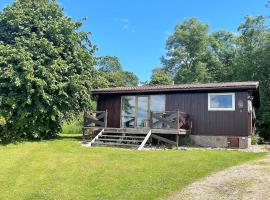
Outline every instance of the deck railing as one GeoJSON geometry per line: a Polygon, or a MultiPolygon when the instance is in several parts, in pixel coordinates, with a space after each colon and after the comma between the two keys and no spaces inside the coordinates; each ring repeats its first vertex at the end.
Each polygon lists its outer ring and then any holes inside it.
{"type": "Polygon", "coordinates": [[[84,127],[89,127],[102,128],[106,128],[107,126],[107,111],[86,111],[84,114],[84,127]]]}
{"type": "MultiPolygon", "coordinates": [[[[190,119],[190,116],[186,113],[178,111],[166,111],[164,112],[150,112],[150,117],[149,121],[150,121],[149,127],[153,129],[181,129],[190,130],[192,127],[192,123],[190,119]]],[[[107,118],[108,114],[107,111],[86,111],[84,114],[84,128],[107,128],[107,118]]],[[[136,119],[131,118],[131,119],[128,123],[132,122],[136,119]]]]}
{"type": "Polygon", "coordinates": [[[191,125],[192,126],[190,118],[188,114],[183,112],[177,111],[167,111],[163,112],[151,112],[150,123],[150,127],[154,129],[183,129],[187,130],[191,129],[191,125]]]}

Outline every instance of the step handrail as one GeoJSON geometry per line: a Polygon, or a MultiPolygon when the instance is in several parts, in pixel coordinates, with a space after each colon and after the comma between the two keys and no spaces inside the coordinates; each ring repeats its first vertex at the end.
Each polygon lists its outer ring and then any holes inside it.
{"type": "Polygon", "coordinates": [[[151,129],[150,129],[145,138],[139,147],[138,150],[142,150],[144,147],[146,143],[150,137],[152,132],[151,129]]]}
{"type": "Polygon", "coordinates": [[[87,146],[91,147],[92,143],[94,143],[97,138],[98,140],[99,136],[101,136],[105,129],[102,129],[94,138],[93,140],[92,138],[92,140],[87,146]]]}

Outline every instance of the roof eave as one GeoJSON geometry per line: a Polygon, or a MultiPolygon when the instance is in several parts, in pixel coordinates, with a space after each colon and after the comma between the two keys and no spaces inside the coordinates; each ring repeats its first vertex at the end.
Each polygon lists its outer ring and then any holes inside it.
{"type": "Polygon", "coordinates": [[[184,88],[180,89],[176,88],[153,89],[145,90],[126,90],[110,91],[106,91],[92,90],[92,93],[96,95],[101,94],[131,94],[146,93],[150,93],[169,92],[179,92],[192,91],[196,92],[197,91],[217,91],[236,90],[256,90],[258,89],[258,85],[251,85],[253,86],[248,86],[234,87],[236,86],[228,87],[220,87],[212,88],[214,87],[204,88],[184,88]]]}

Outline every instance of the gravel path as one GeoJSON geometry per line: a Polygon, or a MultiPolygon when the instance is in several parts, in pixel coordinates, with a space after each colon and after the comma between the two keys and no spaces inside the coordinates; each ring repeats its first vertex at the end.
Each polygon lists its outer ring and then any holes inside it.
{"type": "Polygon", "coordinates": [[[215,199],[222,200],[270,200],[270,155],[266,157],[266,158],[247,163],[242,165],[233,167],[209,176],[188,186],[181,191],[170,196],[167,200],[217,200],[215,199]]]}

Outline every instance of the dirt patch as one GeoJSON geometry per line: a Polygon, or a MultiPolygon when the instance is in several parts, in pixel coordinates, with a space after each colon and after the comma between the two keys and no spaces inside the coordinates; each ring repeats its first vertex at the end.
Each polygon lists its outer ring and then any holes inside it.
{"type": "Polygon", "coordinates": [[[214,174],[207,177],[188,186],[181,191],[174,194],[166,200],[199,200],[203,199],[208,200],[237,200],[241,199],[246,200],[270,200],[269,192],[270,184],[270,155],[263,159],[238,166],[232,167],[223,171],[214,174]]]}

